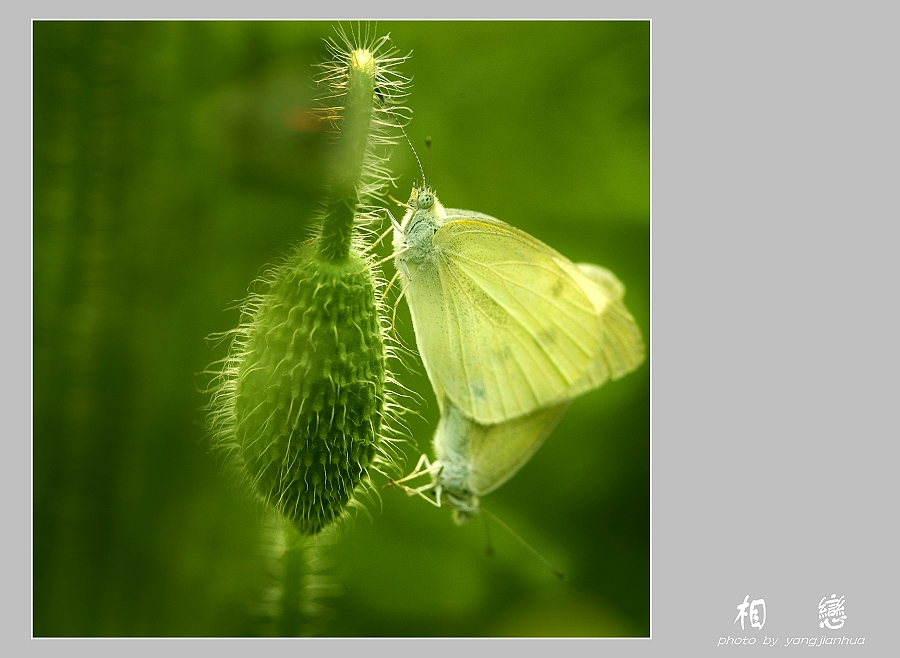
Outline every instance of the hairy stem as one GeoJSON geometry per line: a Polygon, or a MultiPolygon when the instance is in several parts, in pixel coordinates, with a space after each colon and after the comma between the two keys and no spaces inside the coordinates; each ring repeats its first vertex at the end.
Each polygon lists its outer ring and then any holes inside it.
{"type": "Polygon", "coordinates": [[[350,53],[348,85],[340,127],[341,131],[331,169],[331,190],[326,202],[325,215],[319,245],[319,254],[323,259],[331,261],[343,260],[349,253],[353,228],[359,201],[359,189],[363,172],[363,166],[369,141],[370,129],[374,110],[377,66],[375,58],[368,50],[358,49],[350,53]]]}

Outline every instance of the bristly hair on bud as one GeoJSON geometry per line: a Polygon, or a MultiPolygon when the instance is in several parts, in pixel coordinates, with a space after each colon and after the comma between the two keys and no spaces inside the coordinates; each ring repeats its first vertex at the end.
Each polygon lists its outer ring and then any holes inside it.
{"type": "Polygon", "coordinates": [[[314,235],[263,276],[242,305],[240,326],[225,335],[231,338],[230,353],[214,376],[209,416],[214,446],[224,456],[229,471],[259,500],[276,511],[302,535],[314,536],[347,517],[349,508],[363,508],[359,496],[373,492],[368,469],[391,469],[397,455],[392,444],[402,436],[400,393],[388,366],[401,348],[389,334],[389,320],[382,297],[386,286],[370,252],[374,234],[369,225],[378,216],[376,202],[384,202],[386,186],[394,180],[387,168],[386,146],[395,143],[394,130],[408,120],[409,110],[399,105],[410,82],[395,70],[407,57],[398,56],[387,36],[372,37],[367,26],[347,34],[342,28],[327,43],[330,56],[317,80],[324,87],[322,117],[332,126],[335,139],[328,167],[329,187],[322,197],[314,235]]]}
{"type": "MultiPolygon", "coordinates": [[[[388,168],[387,147],[397,144],[398,132],[410,119],[411,111],[400,103],[408,96],[410,80],[399,73],[398,67],[408,59],[408,55],[401,56],[391,44],[389,35],[378,37],[371,34],[367,23],[350,34],[338,26],[335,37],[326,41],[330,57],[319,65],[317,83],[322,89],[320,115],[327,127],[325,131],[345,147],[333,150],[328,198],[323,209],[322,231],[325,235],[336,223],[345,228],[348,210],[354,211],[353,224],[357,228],[351,244],[362,253],[376,238],[369,226],[380,218],[387,188],[397,181],[388,168]]],[[[327,237],[319,246],[328,254],[341,255],[346,242],[343,231],[339,229],[333,233],[341,239],[334,246],[327,237]]]]}

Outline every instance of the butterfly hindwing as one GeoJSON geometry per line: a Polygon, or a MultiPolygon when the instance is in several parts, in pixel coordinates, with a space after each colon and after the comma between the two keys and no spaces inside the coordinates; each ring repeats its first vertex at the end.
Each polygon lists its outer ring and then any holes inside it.
{"type": "Polygon", "coordinates": [[[503,484],[527,463],[559,422],[572,400],[568,400],[563,403],[540,409],[516,418],[491,426],[478,426],[478,431],[473,433],[470,443],[471,467],[470,482],[474,492],[480,496],[488,493],[503,484]]]}
{"type": "Polygon", "coordinates": [[[612,272],[597,265],[586,263],[580,263],[575,266],[590,279],[593,285],[586,286],[585,290],[594,301],[595,307],[599,309],[598,318],[602,339],[601,346],[601,357],[605,362],[611,379],[615,380],[632,371],[643,362],[645,355],[645,347],[639,328],[623,303],[625,288],[612,272]]]}
{"type": "Polygon", "coordinates": [[[517,418],[493,425],[481,425],[468,418],[449,400],[444,400],[442,416],[434,437],[434,445],[437,458],[443,466],[441,482],[445,488],[467,491],[478,496],[485,495],[503,484],[527,463],[563,416],[571,401],[538,410],[517,418]],[[459,476],[459,482],[453,481],[452,472],[459,476]]]}

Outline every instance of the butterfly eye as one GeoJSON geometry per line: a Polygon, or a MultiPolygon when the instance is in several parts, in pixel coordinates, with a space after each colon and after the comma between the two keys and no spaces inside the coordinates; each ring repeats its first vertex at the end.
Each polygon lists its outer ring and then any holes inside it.
{"type": "Polygon", "coordinates": [[[428,209],[434,205],[434,197],[432,193],[427,192],[423,192],[418,195],[416,202],[417,209],[428,209]]]}

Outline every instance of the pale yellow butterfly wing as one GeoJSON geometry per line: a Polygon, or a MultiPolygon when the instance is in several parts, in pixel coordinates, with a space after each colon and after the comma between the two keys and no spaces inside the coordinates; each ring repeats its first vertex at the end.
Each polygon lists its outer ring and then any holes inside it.
{"type": "Polygon", "coordinates": [[[633,370],[645,357],[639,329],[621,301],[621,284],[603,268],[587,273],[555,251],[522,231],[482,214],[449,210],[446,221],[432,237],[436,253],[433,264],[417,271],[406,293],[416,326],[418,347],[440,401],[445,394],[466,417],[482,425],[494,425],[562,402],[633,370]]]}
{"type": "Polygon", "coordinates": [[[598,311],[598,320],[603,338],[601,344],[602,358],[607,364],[613,380],[617,379],[632,371],[642,363],[645,357],[645,346],[639,328],[623,303],[625,291],[624,285],[609,270],[590,263],[577,263],[577,268],[589,278],[593,284],[585,287],[585,291],[592,299],[598,311]]]}
{"type": "Polygon", "coordinates": [[[493,425],[481,425],[468,418],[450,401],[445,401],[444,408],[434,439],[436,457],[444,463],[458,462],[464,466],[466,475],[464,486],[472,493],[480,496],[489,493],[504,483],[527,463],[561,419],[569,405],[570,401],[532,412],[523,416],[493,425]]]}

